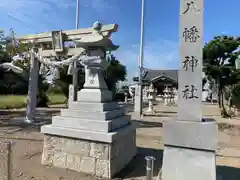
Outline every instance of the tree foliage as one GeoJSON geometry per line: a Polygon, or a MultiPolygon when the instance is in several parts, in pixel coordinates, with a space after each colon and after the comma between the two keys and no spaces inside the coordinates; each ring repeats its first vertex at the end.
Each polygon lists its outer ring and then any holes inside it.
{"type": "MultiPolygon", "coordinates": [[[[27,58],[25,55],[23,60],[14,62],[14,65],[18,66],[24,70],[24,77],[11,71],[6,71],[0,68],[0,93],[5,94],[9,93],[14,94],[20,93],[21,94],[26,94],[28,89],[28,81],[30,65],[28,56],[27,58]]],[[[6,62],[12,62],[12,57],[18,54],[25,54],[31,46],[31,44],[23,44],[19,43],[16,45],[14,37],[12,35],[6,36],[3,31],[0,31],[0,64],[6,62]]],[[[125,66],[120,63],[114,56],[111,56],[111,60],[109,66],[105,72],[103,72],[105,77],[106,83],[109,89],[114,92],[116,87],[115,88],[117,81],[124,81],[126,76],[126,70],[125,66]]],[[[60,69],[60,78],[54,81],[56,89],[61,89],[61,92],[68,98],[68,87],[72,82],[72,76],[67,74],[68,67],[63,67],[65,68],[60,69]]],[[[38,92],[37,94],[38,98],[38,103],[37,101],[38,106],[46,106],[48,99],[46,93],[49,89],[48,85],[45,80],[46,76],[42,75],[39,75],[38,92]]],[[[84,83],[85,79],[84,68],[80,66],[80,70],[78,74],[79,85],[79,89],[83,88],[84,83]]]]}
{"type": "Polygon", "coordinates": [[[119,60],[117,60],[115,56],[111,56],[110,63],[110,64],[107,69],[104,73],[105,73],[105,80],[107,84],[109,89],[111,90],[113,85],[114,87],[115,85],[118,81],[122,81],[126,80],[126,77],[127,73],[126,68],[125,66],[121,64],[119,60]]]}
{"type": "Polygon", "coordinates": [[[123,81],[126,80],[127,73],[126,68],[123,64],[120,63],[120,62],[115,56],[111,55],[110,58],[110,64],[105,72],[104,71],[105,76],[105,80],[109,90],[112,91],[114,101],[116,98],[116,85],[119,81],[123,81]]]}
{"type": "Polygon", "coordinates": [[[2,30],[0,30],[0,64],[6,62],[10,62],[11,60],[6,50],[7,40],[8,42],[7,37],[5,37],[4,32],[3,30],[2,30]]]}
{"type": "Polygon", "coordinates": [[[240,53],[239,49],[240,43],[240,38],[233,37],[229,36],[217,36],[212,40],[205,45],[203,49],[203,61],[204,69],[203,69],[206,75],[210,78],[214,79],[217,84],[218,88],[218,100],[219,106],[221,110],[222,116],[228,116],[228,114],[224,106],[224,93],[225,87],[230,86],[239,82],[240,78],[240,71],[236,69],[235,64],[236,61],[239,57],[240,53]]]}
{"type": "MultiPolygon", "coordinates": [[[[26,94],[28,91],[28,84],[30,65],[30,61],[29,57],[25,56],[22,60],[14,61],[14,65],[19,67],[24,70],[22,74],[18,74],[11,71],[7,71],[3,69],[0,69],[0,73],[1,77],[0,82],[0,93],[3,94],[26,94]]],[[[13,57],[18,54],[25,54],[25,53],[28,49],[28,45],[20,43],[16,44],[15,45],[15,40],[13,36],[6,36],[3,31],[0,31],[0,64],[6,62],[11,62],[13,57]]],[[[45,107],[47,106],[48,98],[46,94],[47,88],[48,90],[48,85],[45,81],[45,76],[43,75],[39,75],[38,80],[37,104],[38,107],[45,107]]]]}

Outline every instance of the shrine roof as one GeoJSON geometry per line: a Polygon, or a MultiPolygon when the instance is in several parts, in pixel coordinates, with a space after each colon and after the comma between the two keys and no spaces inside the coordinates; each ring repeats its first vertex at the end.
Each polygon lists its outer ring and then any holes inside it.
{"type": "Polygon", "coordinates": [[[143,80],[148,81],[153,81],[153,80],[163,76],[164,77],[170,78],[175,81],[178,81],[178,70],[171,69],[167,70],[148,69],[144,69],[146,70],[146,74],[144,78],[143,79],[143,80]]]}

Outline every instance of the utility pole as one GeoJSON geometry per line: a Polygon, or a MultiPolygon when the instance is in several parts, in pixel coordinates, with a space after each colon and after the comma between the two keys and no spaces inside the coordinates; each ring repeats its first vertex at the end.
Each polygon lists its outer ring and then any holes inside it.
{"type": "Polygon", "coordinates": [[[10,35],[12,39],[12,43],[14,47],[16,46],[16,42],[15,33],[13,29],[11,27],[10,29],[10,35]]]}
{"type": "Polygon", "coordinates": [[[76,9],[76,29],[80,28],[79,27],[79,12],[80,0],[77,0],[76,9]]]}
{"type": "MultiPolygon", "coordinates": [[[[76,60],[73,64],[73,70],[72,77],[72,81],[74,88],[74,93],[73,100],[76,101],[77,99],[78,82],[78,74],[77,63],[76,60]]],[[[76,0],[76,29],[80,28],[79,27],[79,12],[80,0],[76,0]]],[[[75,46],[76,48],[78,47],[76,46],[75,46]]]]}
{"type": "Polygon", "coordinates": [[[15,55],[15,49],[17,45],[17,42],[15,37],[15,33],[13,29],[11,27],[10,30],[10,35],[12,42],[12,44],[13,48],[11,53],[11,57],[15,55]]]}
{"type": "Polygon", "coordinates": [[[142,51],[144,51],[143,47],[144,43],[144,26],[145,10],[145,0],[142,0],[142,4],[141,17],[141,31],[140,44],[140,48],[139,65],[139,84],[140,106],[139,105],[140,109],[140,116],[142,116],[143,104],[143,87],[142,76],[143,60],[144,52],[142,51]]]}

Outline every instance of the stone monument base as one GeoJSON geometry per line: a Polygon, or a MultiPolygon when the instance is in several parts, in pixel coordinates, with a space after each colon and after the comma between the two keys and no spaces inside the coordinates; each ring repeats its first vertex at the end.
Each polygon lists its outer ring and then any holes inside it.
{"type": "Polygon", "coordinates": [[[112,178],[115,174],[121,171],[132,159],[136,154],[136,131],[130,127],[124,128],[124,132],[120,133],[115,140],[111,143],[80,139],[46,134],[45,133],[44,144],[42,159],[42,164],[61,168],[65,168],[73,170],[78,172],[82,172],[94,175],[100,177],[108,178],[112,178]]]}
{"type": "Polygon", "coordinates": [[[163,122],[164,140],[163,166],[162,169],[162,180],[216,180],[216,154],[215,152],[217,148],[217,134],[218,128],[217,124],[214,120],[210,119],[211,120],[204,120],[201,122],[193,122],[176,120],[168,121],[163,122]]]}
{"type": "Polygon", "coordinates": [[[183,148],[167,146],[165,146],[164,149],[163,159],[163,163],[162,180],[212,180],[216,180],[216,163],[215,152],[198,150],[183,148]]]}

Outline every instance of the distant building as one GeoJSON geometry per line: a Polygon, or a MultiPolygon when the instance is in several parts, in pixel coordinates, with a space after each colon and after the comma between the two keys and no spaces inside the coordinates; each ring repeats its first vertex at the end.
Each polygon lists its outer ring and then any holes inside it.
{"type": "MultiPolygon", "coordinates": [[[[144,85],[148,86],[151,83],[153,83],[154,86],[157,90],[158,94],[163,94],[163,90],[167,87],[171,88],[174,87],[178,88],[178,70],[158,70],[148,69],[144,69],[143,80],[144,85]]],[[[136,78],[132,78],[136,81],[139,79],[135,77],[136,78]]]]}

